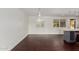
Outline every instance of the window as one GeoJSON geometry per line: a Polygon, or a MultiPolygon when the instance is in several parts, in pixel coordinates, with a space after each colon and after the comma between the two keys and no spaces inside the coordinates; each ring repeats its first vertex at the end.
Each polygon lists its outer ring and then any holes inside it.
{"type": "Polygon", "coordinates": [[[53,27],[66,27],[66,20],[64,19],[54,19],[53,22],[53,27]]]}
{"type": "Polygon", "coordinates": [[[55,19],[54,19],[53,23],[53,27],[59,27],[59,20],[55,19]]]}
{"type": "Polygon", "coordinates": [[[64,19],[60,19],[60,27],[66,27],[66,20],[64,19]]]}

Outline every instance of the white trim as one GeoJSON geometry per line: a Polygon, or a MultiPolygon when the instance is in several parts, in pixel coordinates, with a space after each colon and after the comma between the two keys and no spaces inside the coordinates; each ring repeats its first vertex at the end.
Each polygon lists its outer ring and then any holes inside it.
{"type": "MultiPolygon", "coordinates": [[[[25,34],[16,44],[15,43],[13,47],[12,45],[12,47],[8,49],[8,51],[12,50],[17,44],[21,42],[24,38],[28,36],[28,34],[25,34]]],[[[5,48],[5,50],[6,50],[6,49],[5,48]]]]}
{"type": "Polygon", "coordinates": [[[32,34],[65,34],[63,33],[30,33],[27,35],[32,34]]]}

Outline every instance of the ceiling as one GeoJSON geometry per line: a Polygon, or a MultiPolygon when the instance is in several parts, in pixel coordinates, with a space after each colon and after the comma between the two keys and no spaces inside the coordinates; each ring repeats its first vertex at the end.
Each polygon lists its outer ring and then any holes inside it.
{"type": "MultiPolygon", "coordinates": [[[[40,12],[41,16],[79,16],[79,8],[40,8],[40,12]]],[[[38,16],[39,10],[39,8],[21,8],[22,11],[28,16],[38,16]]]]}

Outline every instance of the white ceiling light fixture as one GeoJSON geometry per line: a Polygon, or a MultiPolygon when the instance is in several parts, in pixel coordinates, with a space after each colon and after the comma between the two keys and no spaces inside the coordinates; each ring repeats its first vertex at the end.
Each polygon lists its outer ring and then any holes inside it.
{"type": "Polygon", "coordinates": [[[44,22],[41,18],[40,7],[38,10],[38,16],[37,23],[37,27],[41,27],[40,28],[44,27],[44,22]]]}
{"type": "Polygon", "coordinates": [[[41,16],[40,13],[40,8],[38,8],[38,16],[40,17],[41,16]]]}
{"type": "Polygon", "coordinates": [[[40,22],[42,21],[41,18],[40,8],[38,8],[38,17],[37,21],[40,22]]]}

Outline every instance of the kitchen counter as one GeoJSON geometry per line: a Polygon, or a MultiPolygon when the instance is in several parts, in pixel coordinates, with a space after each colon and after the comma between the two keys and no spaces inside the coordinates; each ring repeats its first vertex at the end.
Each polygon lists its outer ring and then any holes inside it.
{"type": "Polygon", "coordinates": [[[73,43],[76,42],[76,37],[75,33],[79,31],[79,29],[71,30],[70,28],[68,31],[68,29],[64,31],[64,40],[69,43],[73,43]]]}
{"type": "Polygon", "coordinates": [[[79,31],[79,29],[66,29],[63,31],[79,31]]]}

